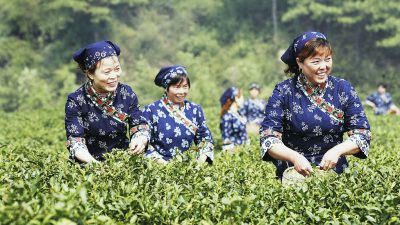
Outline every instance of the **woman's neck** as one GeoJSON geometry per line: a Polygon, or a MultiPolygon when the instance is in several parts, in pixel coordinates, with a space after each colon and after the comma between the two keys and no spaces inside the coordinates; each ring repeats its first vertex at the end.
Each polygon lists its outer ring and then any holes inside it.
{"type": "Polygon", "coordinates": [[[308,85],[312,87],[313,88],[320,87],[324,87],[326,83],[326,81],[323,83],[319,83],[311,82],[303,73],[302,75],[304,78],[306,82],[307,80],[308,85]]]}
{"type": "Polygon", "coordinates": [[[231,106],[229,110],[229,111],[233,112],[237,112],[238,110],[238,106],[235,101],[231,106]]]}
{"type": "Polygon", "coordinates": [[[97,90],[96,89],[97,94],[102,97],[107,97],[109,93],[110,92],[100,92],[97,90]]]}
{"type": "Polygon", "coordinates": [[[180,108],[182,108],[184,106],[184,102],[175,102],[170,99],[167,94],[163,94],[165,95],[163,97],[167,99],[173,107],[180,108]]]}
{"type": "Polygon", "coordinates": [[[305,79],[310,86],[312,87],[316,87],[319,85],[316,83],[314,83],[310,81],[307,77],[307,76],[304,75],[305,79]]]}
{"type": "Polygon", "coordinates": [[[110,93],[106,91],[99,91],[95,86],[95,84],[94,86],[92,82],[91,81],[91,86],[97,95],[102,96],[100,97],[105,97],[110,93]]]}

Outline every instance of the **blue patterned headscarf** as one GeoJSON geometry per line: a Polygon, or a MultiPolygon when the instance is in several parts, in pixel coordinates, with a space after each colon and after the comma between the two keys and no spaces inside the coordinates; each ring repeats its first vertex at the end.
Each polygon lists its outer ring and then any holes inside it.
{"type": "Polygon", "coordinates": [[[96,42],[88,45],[85,47],[80,49],[73,54],[73,59],[78,63],[81,65],[84,65],[85,71],[89,69],[99,61],[103,59],[104,58],[111,56],[119,56],[120,54],[120,48],[115,44],[110,41],[104,40],[102,41],[96,42]]]}
{"type": "Polygon", "coordinates": [[[255,89],[260,90],[260,86],[256,83],[251,83],[249,86],[249,90],[255,89]]]}
{"type": "Polygon", "coordinates": [[[239,89],[235,87],[231,87],[227,89],[226,89],[222,95],[219,100],[222,107],[225,104],[229,98],[230,99],[232,100],[230,101],[234,101],[239,92],[239,89]]]}
{"type": "Polygon", "coordinates": [[[188,74],[186,68],[182,66],[178,65],[174,65],[172,66],[164,67],[160,69],[160,70],[156,76],[154,82],[156,85],[165,88],[167,88],[172,79],[179,75],[183,76],[187,76],[188,74]]]}
{"type": "Polygon", "coordinates": [[[296,58],[299,53],[304,47],[307,42],[312,39],[317,38],[327,39],[325,35],[319,32],[312,31],[308,31],[299,36],[294,39],[292,43],[284,53],[281,57],[281,60],[288,65],[296,65],[296,58]]]}

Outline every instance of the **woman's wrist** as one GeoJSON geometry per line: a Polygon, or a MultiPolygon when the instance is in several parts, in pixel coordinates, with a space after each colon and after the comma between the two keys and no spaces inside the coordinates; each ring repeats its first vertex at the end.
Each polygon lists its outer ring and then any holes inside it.
{"type": "Polygon", "coordinates": [[[289,149],[288,150],[289,154],[288,157],[289,161],[293,164],[295,164],[296,160],[300,157],[301,157],[303,156],[299,153],[293,150],[289,149]]]}
{"type": "Polygon", "coordinates": [[[339,148],[335,146],[336,147],[334,147],[327,151],[333,152],[331,153],[334,153],[339,157],[345,153],[346,152],[341,151],[344,149],[340,148],[339,148]]]}
{"type": "Polygon", "coordinates": [[[135,141],[138,141],[145,145],[146,143],[147,145],[148,139],[146,136],[147,135],[138,135],[136,136],[131,139],[131,143],[135,141]]]}
{"type": "Polygon", "coordinates": [[[329,150],[334,152],[339,155],[337,156],[339,157],[343,155],[351,155],[355,154],[360,151],[360,150],[357,144],[356,144],[352,141],[348,139],[347,140],[338,145],[335,146],[329,150]]]}

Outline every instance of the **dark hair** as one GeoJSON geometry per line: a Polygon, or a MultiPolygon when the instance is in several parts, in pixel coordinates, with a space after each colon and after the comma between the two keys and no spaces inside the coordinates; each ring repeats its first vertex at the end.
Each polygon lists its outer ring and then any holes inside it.
{"type": "Polygon", "coordinates": [[[381,86],[386,89],[388,88],[388,84],[384,83],[379,83],[378,86],[379,88],[381,86]]]}
{"type": "Polygon", "coordinates": [[[171,79],[170,83],[167,86],[166,91],[169,91],[169,87],[173,85],[180,84],[186,80],[189,88],[190,88],[190,80],[188,76],[181,74],[183,75],[178,74],[178,75],[171,79]]]}
{"type": "MultiPolygon", "coordinates": [[[[227,99],[227,100],[224,104],[223,106],[222,104],[220,116],[222,119],[222,117],[225,113],[229,111],[230,108],[234,101],[235,100],[229,99],[227,99]]],[[[238,98],[240,98],[242,94],[240,89],[239,88],[238,93],[235,97],[235,99],[238,98]]]]}
{"type": "Polygon", "coordinates": [[[85,74],[89,73],[92,74],[93,74],[97,67],[100,62],[99,60],[98,62],[97,62],[90,67],[89,69],[85,69],[85,68],[84,64],[78,64],[78,68],[85,74]]]}
{"type": "MultiPolygon", "coordinates": [[[[94,73],[96,69],[97,68],[101,66],[101,60],[99,60],[88,69],[85,69],[85,65],[82,63],[78,63],[78,66],[81,71],[82,71],[89,79],[88,74],[94,74],[94,73]]],[[[118,62],[119,62],[119,58],[116,56],[109,56],[112,57],[117,57],[118,62]]]]}
{"type": "MultiPolygon", "coordinates": [[[[327,55],[333,55],[333,51],[330,44],[328,40],[321,38],[315,38],[310,40],[305,44],[303,49],[297,54],[297,58],[299,58],[300,62],[304,62],[305,59],[313,56],[322,54],[327,55]]],[[[299,74],[301,73],[299,67],[297,63],[290,65],[288,67],[284,72],[291,75],[294,74],[294,75],[299,74]]]]}

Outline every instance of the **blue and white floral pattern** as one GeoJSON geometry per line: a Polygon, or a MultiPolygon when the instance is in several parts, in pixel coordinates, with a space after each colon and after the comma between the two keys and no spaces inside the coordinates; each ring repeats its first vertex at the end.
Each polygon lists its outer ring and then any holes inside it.
{"type": "Polygon", "coordinates": [[[264,118],[264,112],[266,104],[267,103],[263,100],[259,99],[252,99],[250,98],[245,101],[243,106],[239,111],[239,113],[247,119],[247,123],[255,123],[259,125],[261,124],[264,118]]]}
{"type": "Polygon", "coordinates": [[[131,88],[127,85],[119,83],[116,91],[105,98],[101,100],[105,102],[109,101],[110,105],[119,109],[128,116],[125,123],[109,114],[95,102],[93,102],[93,96],[90,96],[84,84],[74,92],[68,95],[67,101],[65,105],[65,125],[67,140],[67,147],[70,153],[71,158],[74,159],[75,152],[79,150],[84,150],[89,152],[95,159],[102,160],[103,153],[110,152],[113,148],[124,149],[129,146],[129,139],[127,133],[128,131],[127,124],[131,130],[133,127],[136,131],[130,135],[143,135],[149,138],[149,132],[145,121],[141,119],[142,113],[139,108],[138,99],[136,95],[131,88]]]}
{"type": "Polygon", "coordinates": [[[179,75],[180,75],[184,76],[188,74],[185,68],[181,66],[174,66],[176,67],[171,67],[171,69],[165,74],[164,75],[162,81],[162,85],[165,89],[166,88],[173,78],[174,78],[179,75]]]}
{"type": "Polygon", "coordinates": [[[167,100],[169,104],[173,104],[164,96],[162,99],[148,105],[144,107],[143,117],[147,122],[150,127],[151,135],[149,147],[145,154],[146,157],[151,158],[162,159],[166,161],[169,161],[174,158],[178,151],[182,153],[188,150],[193,142],[194,142],[198,150],[198,155],[206,155],[212,162],[214,158],[214,148],[212,135],[206,124],[205,117],[201,106],[186,100],[184,102],[180,108],[179,106],[180,115],[184,115],[189,121],[197,127],[195,134],[192,131],[191,127],[182,120],[167,109],[163,101],[167,100]]]}
{"type": "Polygon", "coordinates": [[[220,123],[220,127],[222,138],[222,143],[227,144],[240,145],[249,143],[246,130],[246,119],[240,115],[236,112],[230,110],[224,114],[221,119],[220,123]]]}
{"type": "Polygon", "coordinates": [[[392,107],[393,103],[390,93],[387,92],[383,94],[379,94],[378,92],[374,92],[374,93],[370,95],[365,99],[374,103],[376,107],[374,114],[376,115],[380,115],[385,114],[389,111],[390,107],[392,107]]]}
{"type": "MultiPolygon", "coordinates": [[[[344,115],[343,120],[339,120],[332,116],[324,109],[318,107],[316,102],[309,98],[306,89],[297,76],[277,84],[272,95],[269,99],[265,112],[265,117],[260,130],[261,154],[263,160],[272,161],[277,168],[277,174],[279,178],[287,167],[292,166],[291,163],[274,159],[268,154],[268,150],[275,144],[282,143],[303,155],[314,164],[319,164],[324,154],[334,146],[343,142],[343,135],[346,131],[349,136],[349,140],[357,144],[361,151],[354,156],[365,159],[368,155],[369,146],[371,138],[370,127],[366,116],[360,101],[354,89],[349,82],[330,75],[323,90],[319,90],[322,95],[320,97],[335,109],[342,111],[344,115]]],[[[339,160],[334,170],[339,173],[348,166],[346,159],[343,155],[339,160]]]]}

